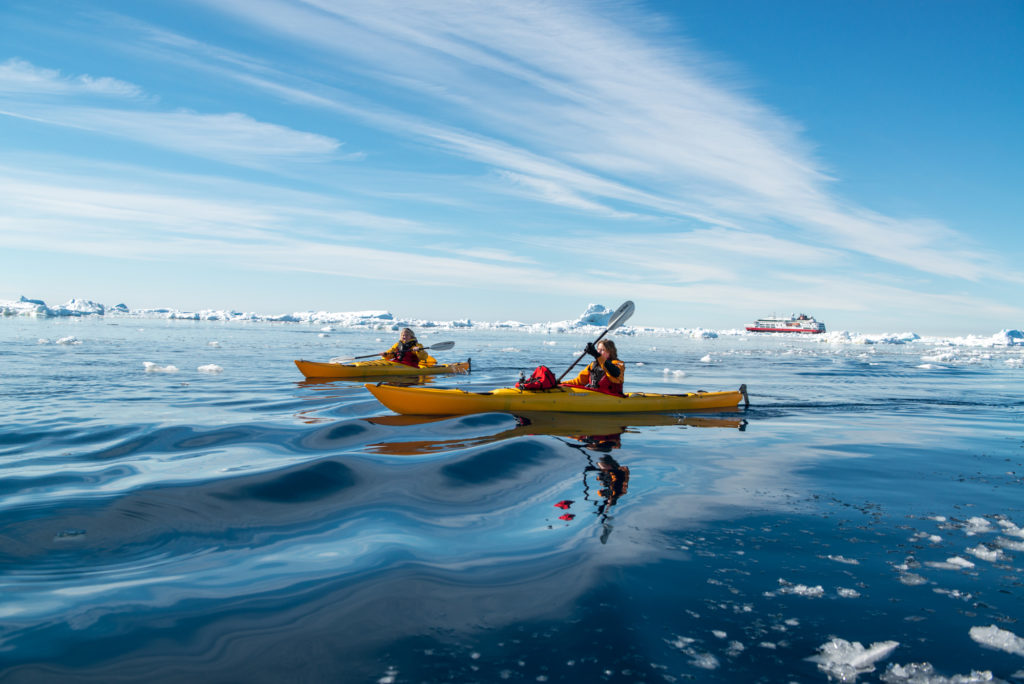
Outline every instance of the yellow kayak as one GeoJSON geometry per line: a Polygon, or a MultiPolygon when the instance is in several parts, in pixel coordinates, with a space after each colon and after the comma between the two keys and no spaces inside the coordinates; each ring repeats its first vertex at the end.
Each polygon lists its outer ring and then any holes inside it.
{"type": "Polygon", "coordinates": [[[513,388],[503,388],[485,392],[469,392],[458,389],[439,389],[419,387],[405,387],[379,383],[364,385],[382,404],[396,413],[415,415],[457,415],[487,412],[506,412],[518,414],[524,412],[612,413],[666,412],[734,408],[743,400],[747,404],[745,384],[735,391],[676,394],[633,393],[619,397],[575,387],[565,386],[547,390],[525,391],[513,388]]]}
{"type": "Polygon", "coordinates": [[[458,373],[462,374],[471,372],[471,361],[415,367],[383,359],[348,364],[316,362],[296,359],[294,362],[302,374],[308,379],[357,379],[382,376],[414,376],[458,373]]]}

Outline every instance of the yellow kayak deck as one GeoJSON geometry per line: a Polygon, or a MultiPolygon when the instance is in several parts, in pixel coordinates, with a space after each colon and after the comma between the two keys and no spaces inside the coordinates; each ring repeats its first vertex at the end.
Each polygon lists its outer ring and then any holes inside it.
{"type": "Polygon", "coordinates": [[[471,361],[415,367],[383,359],[378,359],[350,364],[316,362],[296,359],[294,362],[302,374],[308,379],[356,379],[385,376],[413,376],[464,373],[471,372],[471,361]]]}
{"type": "Polygon", "coordinates": [[[630,393],[623,398],[576,387],[564,386],[548,390],[524,391],[513,388],[503,388],[485,392],[468,392],[464,390],[407,387],[379,383],[364,385],[382,404],[396,413],[412,415],[457,415],[486,412],[518,412],[623,413],[664,412],[734,408],[742,401],[747,402],[745,384],[735,391],[701,392],[679,394],[630,393]]]}

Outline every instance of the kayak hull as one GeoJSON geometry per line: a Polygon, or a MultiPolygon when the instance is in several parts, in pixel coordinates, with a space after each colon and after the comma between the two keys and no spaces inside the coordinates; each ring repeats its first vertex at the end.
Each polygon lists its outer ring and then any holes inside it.
{"type": "Polygon", "coordinates": [[[462,373],[469,373],[471,369],[471,361],[422,367],[415,367],[382,359],[350,364],[330,363],[296,360],[294,362],[302,374],[308,379],[360,379],[370,377],[395,376],[414,376],[462,373]]]}
{"type": "Polygon", "coordinates": [[[742,401],[746,401],[745,385],[736,391],[671,394],[631,393],[624,397],[619,397],[574,387],[564,386],[549,390],[527,391],[511,388],[498,389],[488,392],[469,392],[458,389],[440,389],[416,387],[404,387],[379,383],[364,385],[383,405],[397,413],[411,415],[459,415],[487,412],[505,412],[517,414],[526,412],[601,413],[659,413],[680,411],[734,408],[742,401]]]}

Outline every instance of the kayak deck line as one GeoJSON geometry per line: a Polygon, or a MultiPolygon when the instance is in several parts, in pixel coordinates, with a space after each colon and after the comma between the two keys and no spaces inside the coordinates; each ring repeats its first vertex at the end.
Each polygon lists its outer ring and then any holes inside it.
{"type": "Polygon", "coordinates": [[[664,394],[636,392],[618,396],[593,391],[573,386],[563,386],[542,390],[524,390],[517,388],[499,388],[484,392],[474,392],[461,389],[446,389],[400,386],[383,381],[363,385],[385,406],[398,414],[413,415],[461,415],[485,412],[505,412],[514,413],[526,411],[583,413],[635,413],[736,408],[742,400],[745,408],[750,405],[745,383],[738,390],[709,392],[703,390],[681,394],[664,394]]]}
{"type": "Polygon", "coordinates": [[[320,362],[297,359],[294,363],[306,379],[365,379],[373,377],[438,375],[445,374],[467,374],[472,372],[471,358],[461,362],[415,367],[383,359],[348,364],[329,362],[320,362]]]}

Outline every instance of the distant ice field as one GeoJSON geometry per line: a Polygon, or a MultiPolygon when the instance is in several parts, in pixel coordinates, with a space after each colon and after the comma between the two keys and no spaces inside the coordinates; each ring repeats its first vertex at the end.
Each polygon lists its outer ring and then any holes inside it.
{"type": "MultiPolygon", "coordinates": [[[[627,390],[661,392],[750,388],[748,411],[620,417],[513,416],[495,413],[431,420],[397,417],[375,401],[360,383],[305,381],[292,362],[380,352],[398,339],[394,330],[319,323],[94,316],[17,316],[0,317],[0,674],[2,682],[127,681],[748,681],[1010,682],[1024,680],[1024,428],[1024,349],[1008,331],[985,342],[894,337],[696,334],[625,329],[612,334],[627,365],[627,390]]],[[[541,363],[561,374],[600,327],[544,329],[416,328],[423,344],[454,340],[439,362],[473,359],[472,375],[431,377],[430,386],[486,390],[509,385],[541,363]]]]}

